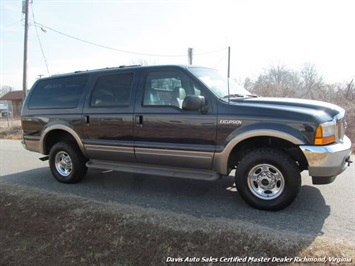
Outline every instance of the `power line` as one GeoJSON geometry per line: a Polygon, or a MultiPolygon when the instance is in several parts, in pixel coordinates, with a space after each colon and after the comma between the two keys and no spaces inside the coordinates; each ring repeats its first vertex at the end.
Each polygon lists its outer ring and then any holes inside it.
{"type": "Polygon", "coordinates": [[[42,54],[46,68],[48,75],[50,75],[49,69],[47,61],[43,48],[38,32],[38,30],[36,24],[33,8],[33,3],[31,3],[31,9],[33,20],[34,25],[35,23],[35,29],[37,37],[39,44],[42,54]]]}
{"type": "Polygon", "coordinates": [[[15,21],[17,22],[13,22],[7,25],[2,25],[2,28],[6,29],[11,27],[12,26],[16,24],[19,24],[20,21],[20,23],[25,20],[23,19],[19,20],[15,21]]]}
{"type": "MultiPolygon", "coordinates": [[[[112,50],[118,52],[143,56],[164,57],[186,57],[186,54],[182,55],[178,54],[173,55],[165,54],[153,54],[136,52],[119,49],[100,44],[95,43],[90,41],[87,41],[77,37],[67,34],[44,25],[35,21],[32,22],[36,25],[34,26],[39,26],[42,28],[55,32],[59,34],[78,41],[95,46],[106,49],[112,50]]],[[[194,54],[195,55],[205,55],[222,51],[226,49],[227,48],[225,48],[217,50],[194,54]]]]}
{"type": "Polygon", "coordinates": [[[214,66],[214,67],[218,67],[226,57],[228,53],[228,50],[226,50],[222,57],[220,59],[214,66]]]}
{"type": "Polygon", "coordinates": [[[103,48],[119,52],[131,54],[146,56],[160,56],[179,57],[183,56],[185,57],[187,55],[168,55],[148,54],[130,51],[123,50],[111,47],[104,45],[99,44],[84,40],[79,38],[59,31],[44,25],[37,22],[33,22],[37,25],[41,27],[52,31],[67,37],[79,41],[92,45],[102,48],[103,48]]]}
{"type": "Polygon", "coordinates": [[[227,48],[225,47],[223,48],[222,48],[215,50],[205,52],[197,53],[195,54],[194,52],[194,56],[198,56],[210,54],[217,53],[223,51],[227,51],[227,48]]]}

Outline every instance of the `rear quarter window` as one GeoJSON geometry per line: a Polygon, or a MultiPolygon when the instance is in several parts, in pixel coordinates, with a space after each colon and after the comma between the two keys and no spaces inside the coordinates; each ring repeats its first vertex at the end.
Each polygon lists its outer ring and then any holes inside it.
{"type": "Polygon", "coordinates": [[[94,87],[90,102],[91,107],[109,107],[128,106],[134,74],[133,72],[131,73],[119,73],[100,76],[97,81],[94,87]]]}
{"type": "Polygon", "coordinates": [[[87,75],[83,76],[66,77],[49,79],[39,81],[33,89],[33,92],[29,101],[28,109],[47,109],[51,108],[62,109],[68,109],[77,107],[83,90],[86,84],[88,79],[87,75]]]}

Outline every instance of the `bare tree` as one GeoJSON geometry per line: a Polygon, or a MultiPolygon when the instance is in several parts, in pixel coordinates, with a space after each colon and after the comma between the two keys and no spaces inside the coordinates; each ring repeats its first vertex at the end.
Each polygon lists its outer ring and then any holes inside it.
{"type": "Polygon", "coordinates": [[[300,97],[302,98],[319,99],[324,99],[324,96],[326,96],[326,90],[324,85],[323,78],[318,73],[314,65],[312,64],[306,63],[308,64],[304,64],[303,68],[300,72],[301,86],[302,93],[300,97]]]}
{"type": "Polygon", "coordinates": [[[348,83],[346,85],[346,97],[347,99],[352,101],[354,98],[355,90],[354,79],[353,79],[348,83]]]}
{"type": "Polygon", "coordinates": [[[6,86],[2,86],[0,90],[0,97],[1,97],[7,93],[16,89],[12,88],[14,87],[8,86],[4,85],[6,86]]]}
{"type": "Polygon", "coordinates": [[[249,88],[248,89],[255,93],[259,95],[267,96],[286,97],[295,97],[299,86],[299,81],[298,74],[295,72],[286,68],[285,66],[272,66],[263,74],[259,75],[258,79],[254,83],[249,80],[251,79],[245,80],[249,82],[248,83],[249,88]]]}

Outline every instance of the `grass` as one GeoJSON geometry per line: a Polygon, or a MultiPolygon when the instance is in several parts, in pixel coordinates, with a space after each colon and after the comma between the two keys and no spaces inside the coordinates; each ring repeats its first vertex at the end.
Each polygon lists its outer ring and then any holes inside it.
{"type": "MultiPolygon", "coordinates": [[[[107,204],[76,197],[63,196],[34,189],[11,185],[3,182],[0,188],[0,265],[154,265],[196,265],[193,261],[199,260],[199,265],[212,265],[210,261],[221,257],[246,259],[275,258],[313,257],[320,258],[325,257],[350,258],[355,262],[355,246],[345,243],[288,234],[281,235],[277,232],[239,225],[232,221],[224,221],[210,220],[129,206],[107,204]],[[187,256],[190,262],[172,263],[173,258],[185,260],[187,256]]],[[[215,262],[213,265],[232,265],[228,263],[215,262]]],[[[256,263],[252,265],[267,265],[272,263],[256,263]]],[[[328,262],[321,265],[332,265],[328,262]]],[[[350,265],[340,263],[336,265],[350,265]]]]}
{"type": "Polygon", "coordinates": [[[0,119],[0,139],[16,139],[18,140],[22,138],[22,131],[19,119],[12,119],[8,121],[7,119],[1,118],[0,119]]]}
{"type": "Polygon", "coordinates": [[[22,129],[19,127],[13,127],[9,129],[1,129],[0,127],[0,138],[5,139],[11,139],[18,140],[22,138],[22,129]]]}

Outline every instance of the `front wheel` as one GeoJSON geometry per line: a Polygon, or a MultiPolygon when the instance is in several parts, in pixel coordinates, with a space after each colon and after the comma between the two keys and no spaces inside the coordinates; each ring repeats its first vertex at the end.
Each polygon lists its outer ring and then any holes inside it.
{"type": "Polygon", "coordinates": [[[76,144],[69,143],[65,142],[59,142],[52,147],[50,151],[49,158],[49,163],[51,171],[53,175],[59,182],[66,183],[76,183],[83,179],[87,171],[86,162],[85,158],[76,144]]]}
{"type": "Polygon", "coordinates": [[[290,205],[296,197],[299,191],[301,184],[301,179],[300,172],[296,163],[285,153],[279,150],[267,148],[252,151],[243,158],[237,166],[235,180],[238,191],[242,198],[250,205],[258,209],[265,210],[275,211],[283,209],[290,205]]]}

